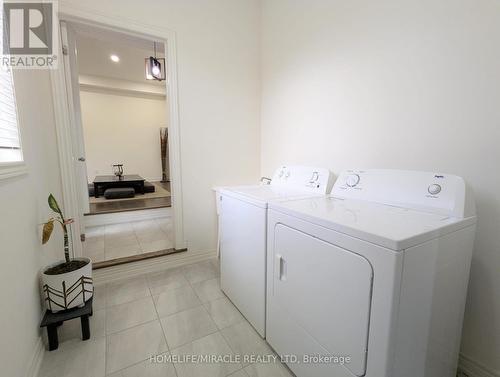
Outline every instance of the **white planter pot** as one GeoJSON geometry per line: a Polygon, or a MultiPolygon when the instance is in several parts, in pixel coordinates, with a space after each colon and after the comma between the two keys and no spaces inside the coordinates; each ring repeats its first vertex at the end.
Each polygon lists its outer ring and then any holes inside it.
{"type": "Polygon", "coordinates": [[[49,275],[44,272],[62,262],[58,262],[46,267],[42,274],[42,285],[45,304],[48,310],[55,312],[81,306],[93,296],[92,271],[92,264],[90,258],[76,258],[74,259],[89,262],[79,269],[66,273],[54,275],[49,275]]]}

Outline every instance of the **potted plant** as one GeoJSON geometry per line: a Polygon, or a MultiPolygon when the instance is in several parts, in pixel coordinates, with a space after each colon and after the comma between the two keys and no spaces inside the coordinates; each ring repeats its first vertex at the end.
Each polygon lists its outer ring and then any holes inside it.
{"type": "Polygon", "coordinates": [[[46,267],[42,273],[42,279],[44,299],[47,309],[53,312],[64,310],[79,306],[83,306],[93,295],[92,274],[92,264],[90,258],[70,258],[69,228],[73,222],[73,219],[66,219],[63,214],[54,196],[51,193],[48,198],[48,204],[54,215],[48,219],[43,225],[42,240],[42,244],[46,244],[49,240],[53,232],[55,224],[59,224],[63,232],[64,240],[64,252],[65,260],[57,262],[46,267]]]}

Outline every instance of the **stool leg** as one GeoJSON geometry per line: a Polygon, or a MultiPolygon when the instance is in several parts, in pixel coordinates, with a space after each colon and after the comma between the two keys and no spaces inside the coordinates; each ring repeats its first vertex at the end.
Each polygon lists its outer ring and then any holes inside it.
{"type": "Polygon", "coordinates": [[[57,324],[47,325],[47,332],[49,344],[49,352],[58,348],[58,339],[57,328],[57,324]]]}
{"type": "Polygon", "coordinates": [[[89,315],[82,315],[81,317],[81,321],[82,339],[84,340],[88,340],[90,337],[89,315]]]}

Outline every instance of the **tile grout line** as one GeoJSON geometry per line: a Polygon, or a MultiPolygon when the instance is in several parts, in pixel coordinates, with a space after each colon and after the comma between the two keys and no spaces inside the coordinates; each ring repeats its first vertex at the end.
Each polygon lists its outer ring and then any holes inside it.
{"type": "MultiPolygon", "coordinates": [[[[142,254],[144,251],[142,244],[140,240],[136,229],[132,226],[135,238],[136,238],[136,241],[139,246],[139,250],[137,254],[136,252],[136,255],[142,254]]],[[[148,287],[149,289],[149,286],[148,287]]]]}
{"type": "MultiPolygon", "coordinates": [[[[143,245],[148,242],[141,242],[141,237],[139,237],[139,232],[134,225],[135,224],[143,222],[143,221],[132,221],[124,223],[112,224],[100,226],[103,228],[102,233],[103,241],[104,245],[103,249],[104,259],[105,261],[114,259],[116,258],[110,258],[108,254],[110,249],[120,248],[127,246],[131,246],[132,244],[128,245],[112,247],[107,247],[106,238],[109,242],[109,234],[106,233],[106,228],[110,225],[121,225],[126,224],[130,226],[135,242],[134,246],[137,246],[137,252],[133,255],[139,255],[147,252],[143,245]]],[[[154,226],[153,227],[155,232],[160,232],[162,236],[166,241],[173,242],[169,235],[167,231],[163,230],[161,226],[158,224],[157,219],[153,219],[154,226]]],[[[125,232],[119,231],[115,234],[128,233],[128,231],[125,232]]],[[[148,221],[150,220],[143,220],[148,221]]]]}
{"type": "MultiPolygon", "coordinates": [[[[159,320],[159,318],[154,318],[156,319],[151,319],[144,322],[139,323],[123,329],[110,333],[106,333],[106,336],[118,334],[124,331],[135,328],[139,326],[147,324],[156,321],[154,320],[159,320]]],[[[149,297],[150,296],[146,296],[141,299],[133,301],[134,302],[142,300],[149,297]]],[[[154,301],[153,304],[154,306],[154,301]]]]}
{"type": "MultiPolygon", "coordinates": [[[[142,252],[142,250],[137,235],[133,226],[134,221],[130,221],[128,222],[116,224],[109,224],[112,225],[121,225],[125,224],[129,225],[132,231],[133,236],[134,234],[135,243],[142,252]]],[[[106,250],[108,249],[123,248],[121,247],[132,246],[130,245],[125,245],[107,248],[106,245],[106,227],[110,225],[105,225],[104,234],[104,247],[105,261],[114,259],[116,258],[109,258],[108,260],[106,250]]],[[[124,233],[128,233],[126,232],[118,231],[117,234],[124,233]]]]}
{"type": "Polygon", "coordinates": [[[167,348],[167,350],[170,354],[170,347],[168,343],[166,335],[165,330],[163,327],[162,322],[160,319],[160,318],[155,300],[154,300],[152,292],[146,277],[146,282],[148,286],[148,291],[149,289],[151,299],[152,299],[155,310],[160,327],[162,331],[164,340],[167,348]]]}
{"type": "MultiPolygon", "coordinates": [[[[152,298],[150,290],[146,279],[146,285],[148,289],[149,295],[148,295],[129,301],[118,304],[111,305],[107,306],[107,297],[108,293],[107,288],[108,285],[114,283],[109,283],[105,284],[105,305],[104,309],[106,310],[105,316],[107,319],[108,309],[109,309],[117,306],[130,304],[135,302],[138,301],[146,299],[147,297],[151,297],[152,300],[152,298]]],[[[106,338],[109,335],[114,335],[133,328],[149,323],[154,321],[155,320],[150,320],[145,322],[138,324],[132,326],[118,331],[110,334],[107,334],[107,326],[105,322],[105,334],[106,338]]],[[[131,280],[129,279],[122,279],[125,280],[131,280]]],[[[153,301],[153,306],[154,304],[154,299],[153,301]]]]}
{"type": "MultiPolygon", "coordinates": [[[[172,352],[182,347],[195,341],[214,334],[218,332],[218,330],[202,337],[187,342],[176,347],[171,349],[166,338],[166,334],[160,317],[158,311],[155,300],[153,299],[154,306],[157,313],[159,322],[166,342],[169,354],[172,355],[172,352]]],[[[181,274],[183,278],[187,281],[188,285],[193,291],[200,302],[200,306],[204,308],[203,303],[196,293],[191,283],[184,272],[184,268],[181,268],[181,274]]],[[[170,316],[175,315],[188,310],[195,309],[193,308],[187,308],[189,309],[181,310],[161,318],[166,318],[170,316]]],[[[177,377],[179,374],[175,363],[173,363],[174,371],[177,377]]],[[[167,291],[172,291],[180,289],[185,286],[180,287],[167,289],[167,291]]],[[[214,324],[216,329],[217,326],[210,315],[210,313],[207,313],[214,324]]],[[[148,287],[150,291],[151,297],[153,298],[152,292],[148,282],[148,287]]],[[[160,293],[158,296],[162,295],[160,293]]]]}
{"type": "MultiPolygon", "coordinates": [[[[104,374],[106,375],[108,359],[108,345],[107,326],[107,309],[105,306],[104,313],[104,328],[105,346],[104,365],[104,374]]],[[[107,298],[104,299],[107,301],[107,298]]]]}
{"type": "MultiPolygon", "coordinates": [[[[150,324],[156,321],[158,321],[158,319],[155,319],[127,328],[111,334],[106,335],[106,338],[110,337],[108,336],[113,336],[124,332],[131,329],[134,329],[140,326],[150,324]]],[[[129,365],[114,372],[113,373],[126,369],[132,366],[143,362],[149,359],[149,357],[146,358],[141,360],[133,364],[129,365]]],[[[167,343],[167,347],[168,349],[168,345],[167,343]]],[[[107,361],[106,359],[106,363],[107,365],[107,361]]],[[[107,357],[104,358],[107,359],[107,357]]],[[[165,351],[168,352],[170,351],[165,351]]]]}
{"type": "MultiPolygon", "coordinates": [[[[212,332],[201,337],[187,342],[176,347],[173,350],[177,349],[195,341],[216,333],[219,332],[218,326],[217,325],[210,314],[205,307],[203,302],[199,298],[194,289],[192,284],[186,276],[184,272],[184,267],[181,267],[181,273],[186,281],[188,282],[188,284],[198,298],[200,302],[200,305],[196,307],[183,310],[171,314],[167,316],[163,317],[164,318],[171,316],[190,310],[197,308],[200,306],[203,308],[208,315],[210,319],[213,323],[215,325],[216,331],[212,332]]],[[[200,283],[204,281],[211,280],[209,279],[195,283],[200,283]]]]}
{"type": "MultiPolygon", "coordinates": [[[[231,347],[229,343],[222,333],[221,329],[220,329],[210,313],[205,306],[208,302],[216,301],[220,299],[225,298],[227,299],[225,294],[224,293],[224,297],[213,300],[209,300],[207,303],[203,303],[201,299],[196,292],[194,288],[192,283],[186,277],[186,279],[193,290],[199,299],[202,304],[203,307],[207,313],[217,329],[217,331],[207,335],[205,336],[209,336],[218,333],[221,335],[222,339],[229,349],[235,356],[236,354],[235,350],[231,347]]],[[[214,278],[208,279],[194,283],[195,284],[201,283],[209,280],[218,279],[219,279],[220,282],[220,272],[218,272],[217,276],[214,278]]],[[[249,374],[244,371],[245,366],[241,363],[240,362],[241,367],[230,374],[233,374],[241,370],[243,370],[247,375],[249,374]]],[[[229,325],[225,328],[230,327],[229,325]]],[[[204,338],[203,336],[202,338],[198,338],[200,339],[204,338]]],[[[231,375],[227,375],[225,376],[229,376],[231,375]]],[[[222,291],[220,288],[219,289],[222,291]]]]}
{"type": "MultiPolygon", "coordinates": [[[[170,240],[168,236],[158,224],[156,220],[158,219],[153,219],[152,221],[154,222],[156,230],[162,232],[160,233],[164,234],[167,240],[170,241],[170,240]]],[[[147,252],[149,252],[144,250],[141,242],[135,228],[132,226],[135,234],[138,240],[139,245],[141,250],[141,254],[147,252]]],[[[151,243],[155,241],[152,241],[148,243],[151,243]]]]}
{"type": "MultiPolygon", "coordinates": [[[[157,318],[151,321],[146,322],[120,331],[120,332],[149,323],[156,321],[158,321],[161,329],[162,329],[163,336],[167,349],[166,353],[167,351],[170,355],[170,350],[163,327],[161,323],[157,309],[152,294],[149,284],[147,284],[150,295],[145,297],[151,297],[156,314],[157,318]]],[[[123,370],[124,370],[132,367],[142,363],[147,360],[149,359],[147,358],[138,362],[121,369],[113,373],[121,372],[120,373],[121,375],[123,370]]],[[[177,377],[177,371],[175,369],[175,365],[172,364],[174,368],[174,372],[177,377]]],[[[110,335],[116,334],[119,332],[111,334],[110,335]]],[[[147,277],[146,279],[146,284],[147,282],[147,277]]],[[[139,300],[135,300],[133,301],[137,301],[139,300]]]]}
{"type": "Polygon", "coordinates": [[[141,323],[137,324],[115,332],[104,335],[107,336],[105,337],[117,335],[122,333],[128,330],[134,329],[140,326],[146,325],[158,320],[159,319],[154,319],[141,323]]]}
{"type": "Polygon", "coordinates": [[[110,305],[108,306],[107,304],[105,307],[106,309],[114,307],[121,305],[124,305],[132,303],[143,299],[147,297],[149,297],[149,295],[145,295],[147,296],[140,297],[136,299],[129,301],[124,302],[122,303],[110,305]]]}
{"type": "MultiPolygon", "coordinates": [[[[187,277],[184,271],[184,267],[183,267],[179,270],[181,270],[181,274],[186,281],[187,281],[188,285],[193,291],[200,302],[200,303],[203,308],[203,304],[201,300],[196,293],[191,283],[187,277]]],[[[192,340],[171,350],[171,352],[175,351],[175,350],[180,348],[187,344],[191,343],[195,340],[192,340]]],[[[175,364],[173,364],[175,373],[178,377],[178,372],[177,368],[175,364]]],[[[166,337],[165,330],[164,332],[163,327],[161,324],[165,337],[166,337]]],[[[208,336],[212,334],[210,334],[205,335],[208,336]]],[[[169,349],[170,351],[170,345],[169,347],[168,345],[169,349]]],[[[161,323],[161,321],[160,320],[160,325],[161,323]]]]}
{"type": "MultiPolygon", "coordinates": [[[[104,327],[105,345],[104,366],[104,373],[105,377],[107,374],[108,354],[108,345],[107,324],[107,316],[108,312],[107,305],[107,285],[109,284],[104,284],[104,327]]],[[[103,231],[103,236],[104,238],[104,233],[105,229],[103,231]]],[[[94,288],[94,293],[95,291],[95,286],[94,288]]]]}
{"type": "MultiPolygon", "coordinates": [[[[238,355],[237,354],[236,350],[231,347],[231,345],[222,332],[222,330],[226,329],[232,326],[239,325],[239,324],[244,322],[248,322],[246,319],[236,307],[235,307],[242,316],[243,320],[243,321],[234,324],[223,328],[224,329],[219,329],[219,333],[220,333],[222,338],[228,347],[234,355],[238,355]]],[[[237,370],[232,373],[233,374],[241,370],[247,375],[249,376],[245,369],[246,367],[250,366],[250,364],[245,366],[242,362],[241,364],[240,362],[241,368],[237,370]]],[[[210,302],[218,300],[224,298],[230,302],[232,306],[233,304],[232,303],[222,290],[223,289],[219,288],[223,294],[224,296],[221,298],[208,301],[210,302]]],[[[218,278],[220,283],[220,269],[218,272],[218,278]]],[[[220,263],[219,260],[218,263],[220,263]]]]}
{"type": "Polygon", "coordinates": [[[102,228],[102,234],[97,235],[96,238],[102,237],[102,245],[103,243],[102,251],[94,252],[87,252],[86,247],[89,243],[86,243],[89,242],[90,242],[90,238],[94,236],[92,236],[88,235],[89,239],[83,244],[83,256],[91,259],[92,255],[96,254],[100,254],[102,252],[103,258],[104,261],[105,257],[104,236],[105,227],[103,226],[99,226],[96,228],[102,228]]]}

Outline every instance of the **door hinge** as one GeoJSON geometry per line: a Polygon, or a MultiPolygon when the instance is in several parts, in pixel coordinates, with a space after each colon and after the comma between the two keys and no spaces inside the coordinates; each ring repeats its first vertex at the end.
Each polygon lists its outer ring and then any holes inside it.
{"type": "Polygon", "coordinates": [[[64,45],[62,47],[62,51],[63,55],[68,55],[68,47],[64,45]]]}
{"type": "Polygon", "coordinates": [[[82,234],[80,234],[80,236],[81,242],[85,242],[86,240],[86,234],[84,233],[82,234]]]}

